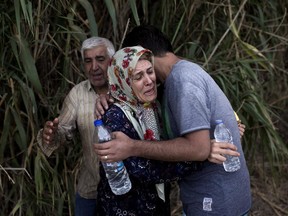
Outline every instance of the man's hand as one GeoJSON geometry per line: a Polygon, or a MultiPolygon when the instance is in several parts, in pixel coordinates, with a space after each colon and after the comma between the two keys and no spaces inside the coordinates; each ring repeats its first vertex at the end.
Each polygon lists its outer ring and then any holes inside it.
{"type": "Polygon", "coordinates": [[[42,136],[42,142],[46,144],[50,144],[53,140],[56,132],[58,128],[59,120],[60,119],[56,118],[52,121],[47,121],[44,126],[42,136]]]}
{"type": "Polygon", "coordinates": [[[209,156],[208,159],[211,162],[219,164],[220,164],[227,160],[226,159],[224,155],[239,156],[240,156],[240,153],[237,152],[237,147],[233,144],[229,143],[217,142],[215,140],[211,140],[211,151],[209,156]]]}
{"type": "Polygon", "coordinates": [[[101,119],[101,117],[105,112],[105,110],[107,110],[109,106],[109,105],[107,104],[115,102],[114,101],[114,99],[108,94],[102,94],[96,99],[95,108],[95,112],[94,114],[97,119],[101,119]]]}
{"type": "Polygon", "coordinates": [[[95,151],[98,155],[101,161],[108,162],[114,162],[118,161],[123,160],[131,156],[136,156],[134,155],[133,154],[133,140],[128,137],[128,136],[121,132],[113,132],[112,135],[113,139],[110,141],[103,143],[98,143],[94,144],[94,149],[95,151]]]}

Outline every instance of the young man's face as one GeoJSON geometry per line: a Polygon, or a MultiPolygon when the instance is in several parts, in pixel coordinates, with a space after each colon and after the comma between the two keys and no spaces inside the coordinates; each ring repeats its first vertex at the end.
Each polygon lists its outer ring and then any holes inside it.
{"type": "Polygon", "coordinates": [[[107,48],[104,46],[97,46],[97,47],[85,50],[84,51],[84,64],[85,74],[91,83],[94,89],[96,88],[106,87],[107,85],[107,71],[110,59],[110,58],[107,52],[107,48]]]}
{"type": "Polygon", "coordinates": [[[165,71],[162,70],[163,65],[163,61],[162,63],[159,59],[161,59],[160,57],[154,56],[154,69],[156,76],[157,79],[157,83],[162,83],[164,82],[166,78],[165,71]]]}

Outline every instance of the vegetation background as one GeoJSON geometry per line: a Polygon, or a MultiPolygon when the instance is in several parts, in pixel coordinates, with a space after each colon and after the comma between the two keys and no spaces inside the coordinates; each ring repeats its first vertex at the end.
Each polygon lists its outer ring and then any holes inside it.
{"type": "MultiPolygon", "coordinates": [[[[130,29],[137,25],[144,23],[152,24],[160,28],[169,36],[178,55],[191,60],[203,66],[213,77],[227,95],[242,121],[247,126],[243,144],[251,176],[251,185],[253,193],[253,206],[250,215],[288,215],[287,193],[288,189],[288,150],[288,115],[287,111],[288,95],[288,33],[287,0],[191,0],[141,0],[13,0],[5,0],[0,2],[0,204],[0,215],[73,215],[73,200],[76,178],[81,160],[81,147],[79,143],[61,150],[50,158],[45,158],[37,146],[35,139],[38,131],[47,119],[51,119],[58,115],[64,97],[73,86],[84,79],[79,49],[83,40],[93,35],[108,37],[119,49],[126,28],[130,29]]],[[[176,185],[171,194],[173,215],[181,215],[181,204],[178,198],[178,190],[176,185]]]]}

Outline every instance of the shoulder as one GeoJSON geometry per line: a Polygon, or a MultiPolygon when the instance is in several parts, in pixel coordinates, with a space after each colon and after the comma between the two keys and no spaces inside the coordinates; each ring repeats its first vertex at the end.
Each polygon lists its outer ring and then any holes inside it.
{"type": "Polygon", "coordinates": [[[104,116],[107,116],[119,114],[124,114],[124,113],[121,109],[121,108],[114,104],[112,104],[112,106],[111,104],[106,112],[105,112],[104,116]]]}
{"type": "Polygon", "coordinates": [[[212,81],[213,81],[212,77],[199,65],[195,63],[187,61],[188,60],[181,60],[174,65],[170,74],[167,79],[165,83],[165,86],[174,91],[176,87],[176,89],[190,89],[194,87],[200,87],[202,88],[206,86],[212,81]]]}
{"type": "Polygon", "coordinates": [[[174,78],[183,78],[185,79],[197,76],[206,76],[207,74],[207,72],[199,65],[195,63],[185,60],[181,60],[175,64],[172,69],[171,73],[174,78]]]}
{"type": "Polygon", "coordinates": [[[108,108],[108,109],[103,116],[103,118],[104,122],[109,123],[115,122],[113,123],[117,124],[120,124],[124,122],[127,122],[128,120],[125,115],[123,111],[117,105],[113,104],[108,108]]]}
{"type": "Polygon", "coordinates": [[[126,116],[122,109],[116,105],[114,104],[109,107],[109,108],[105,113],[103,116],[103,120],[104,124],[108,127],[110,131],[121,131],[127,135],[131,138],[135,139],[139,139],[139,137],[133,125],[126,116]]]}
{"type": "Polygon", "coordinates": [[[86,95],[89,91],[89,80],[85,80],[74,86],[72,88],[69,92],[67,96],[70,98],[78,99],[78,98],[80,99],[86,95]]]}
{"type": "Polygon", "coordinates": [[[85,91],[85,90],[88,91],[89,89],[89,80],[85,80],[81,82],[72,87],[73,88],[69,91],[71,92],[75,92],[80,91],[78,90],[85,91]]]}

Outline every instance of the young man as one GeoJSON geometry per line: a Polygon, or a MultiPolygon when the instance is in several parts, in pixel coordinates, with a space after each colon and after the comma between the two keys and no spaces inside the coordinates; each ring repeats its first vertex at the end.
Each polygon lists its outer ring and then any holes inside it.
{"type": "Polygon", "coordinates": [[[245,215],[249,210],[251,206],[251,202],[250,179],[240,140],[239,132],[233,110],[228,100],[219,87],[209,75],[198,65],[178,58],[173,52],[172,45],[162,32],[152,26],[138,26],[133,29],[124,40],[123,47],[136,45],[140,45],[151,50],[155,56],[155,69],[157,77],[164,85],[164,104],[164,117],[167,122],[166,126],[170,125],[170,128],[166,128],[170,135],[170,140],[155,142],[140,141],[132,140],[123,134],[119,132],[114,133],[115,139],[107,143],[94,146],[101,159],[107,162],[121,160],[131,156],[147,157],[153,159],[171,161],[203,161],[203,169],[188,176],[179,182],[180,187],[181,199],[185,213],[189,216],[194,215],[217,215],[238,216],[245,215]],[[210,152],[210,139],[214,139],[213,134],[216,119],[222,119],[232,133],[234,143],[240,155],[241,169],[232,173],[225,172],[222,165],[209,162],[207,159],[210,152]]]}
{"type": "Polygon", "coordinates": [[[52,153],[55,150],[61,146],[70,142],[75,134],[77,129],[80,135],[83,149],[83,162],[81,165],[77,188],[75,203],[75,216],[83,216],[96,215],[96,204],[97,188],[99,181],[99,168],[97,156],[92,149],[92,135],[94,131],[94,127],[93,123],[94,117],[94,110],[95,102],[99,94],[106,94],[108,89],[107,80],[107,69],[111,58],[115,52],[114,46],[108,39],[99,37],[91,37],[83,42],[81,50],[81,53],[84,64],[85,74],[88,79],[73,87],[65,99],[59,118],[56,118],[52,121],[47,121],[44,126],[44,129],[40,130],[37,137],[38,144],[45,154],[49,157],[52,153]]]}

